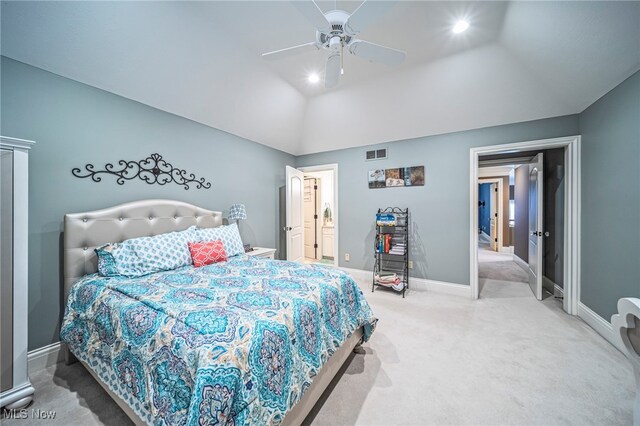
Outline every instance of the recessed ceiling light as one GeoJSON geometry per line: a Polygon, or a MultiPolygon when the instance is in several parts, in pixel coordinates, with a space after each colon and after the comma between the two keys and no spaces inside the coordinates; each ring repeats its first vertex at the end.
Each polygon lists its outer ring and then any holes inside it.
{"type": "Polygon", "coordinates": [[[460,20],[455,23],[455,24],[452,29],[453,33],[459,34],[465,31],[469,28],[469,23],[465,20],[460,20]]]}
{"type": "Polygon", "coordinates": [[[308,77],[308,81],[311,83],[318,83],[320,79],[319,75],[316,73],[310,73],[308,77]]]}

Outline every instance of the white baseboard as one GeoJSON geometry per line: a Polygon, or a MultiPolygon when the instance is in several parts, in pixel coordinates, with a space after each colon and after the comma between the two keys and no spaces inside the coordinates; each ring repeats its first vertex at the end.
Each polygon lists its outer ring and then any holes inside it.
{"type": "Polygon", "coordinates": [[[543,283],[543,288],[546,289],[550,289],[548,288],[554,289],[553,295],[555,296],[558,289],[561,289],[557,284],[547,277],[543,275],[542,279],[543,283]]]}
{"type": "Polygon", "coordinates": [[[337,268],[349,274],[354,278],[357,280],[368,282],[370,283],[373,277],[373,275],[371,271],[367,271],[359,269],[349,268],[341,266],[337,268]]]}
{"type": "Polygon", "coordinates": [[[611,323],[604,319],[581,302],[578,302],[578,317],[582,319],[583,321],[615,347],[625,354],[623,348],[619,346],[619,341],[615,337],[611,323]]]}
{"type": "Polygon", "coordinates": [[[508,247],[503,246],[500,251],[500,252],[504,253],[508,253],[513,254],[514,252],[514,246],[506,246],[508,247]]]}
{"type": "MultiPolygon", "coordinates": [[[[430,291],[438,293],[466,297],[466,298],[470,297],[470,286],[466,285],[452,283],[426,279],[413,277],[410,276],[409,283],[410,289],[418,291],[430,291]]],[[[355,279],[371,284],[373,276],[372,272],[364,270],[342,267],[338,268],[348,273],[355,279]]]]}
{"type": "Polygon", "coordinates": [[[410,284],[411,288],[421,291],[429,291],[463,297],[470,298],[470,286],[466,285],[419,278],[410,277],[410,284]]]}
{"type": "Polygon", "coordinates": [[[64,360],[64,353],[62,350],[62,342],[58,342],[33,350],[28,352],[27,361],[28,359],[28,373],[32,374],[46,368],[56,364],[64,360]]]}
{"type": "Polygon", "coordinates": [[[554,290],[554,296],[557,296],[564,297],[564,289],[557,284],[546,276],[543,276],[543,287],[548,288],[553,288],[554,290]]]}
{"type": "Polygon", "coordinates": [[[554,292],[562,297],[564,297],[564,289],[558,285],[554,283],[554,292]]]}
{"type": "Polygon", "coordinates": [[[513,256],[513,260],[514,262],[528,273],[529,271],[529,267],[528,262],[525,261],[515,254],[513,256]]]}

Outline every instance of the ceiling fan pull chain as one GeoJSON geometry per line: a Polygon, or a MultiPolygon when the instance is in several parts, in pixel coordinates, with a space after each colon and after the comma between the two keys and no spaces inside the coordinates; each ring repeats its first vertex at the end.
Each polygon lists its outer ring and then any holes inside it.
{"type": "Polygon", "coordinates": [[[341,46],[340,65],[340,74],[343,75],[344,75],[344,62],[343,64],[344,58],[344,42],[341,42],[341,46]]]}

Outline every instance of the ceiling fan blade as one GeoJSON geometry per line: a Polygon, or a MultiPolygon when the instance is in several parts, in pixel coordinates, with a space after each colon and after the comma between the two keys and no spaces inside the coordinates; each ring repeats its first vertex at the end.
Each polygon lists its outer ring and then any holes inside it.
{"type": "Polygon", "coordinates": [[[336,86],[338,82],[341,71],[341,63],[340,52],[336,50],[331,51],[327,60],[326,68],[325,73],[325,88],[331,88],[336,86]]]}
{"type": "Polygon", "coordinates": [[[301,53],[307,51],[318,50],[322,47],[316,42],[311,42],[300,45],[278,50],[265,53],[262,54],[263,59],[270,60],[274,60],[279,59],[301,53]]]}
{"type": "Polygon", "coordinates": [[[331,24],[327,20],[324,14],[321,10],[313,0],[305,0],[301,1],[292,1],[291,3],[297,8],[299,12],[307,18],[313,25],[317,30],[323,33],[329,33],[331,29],[331,24]]]}
{"type": "Polygon", "coordinates": [[[369,1],[365,0],[349,17],[345,23],[343,29],[347,35],[354,36],[361,32],[368,26],[389,10],[396,3],[393,1],[369,1]]]}
{"type": "Polygon", "coordinates": [[[399,50],[379,45],[361,40],[353,40],[348,46],[349,52],[356,56],[375,62],[383,63],[392,66],[401,64],[404,60],[406,56],[406,52],[399,50]]]}

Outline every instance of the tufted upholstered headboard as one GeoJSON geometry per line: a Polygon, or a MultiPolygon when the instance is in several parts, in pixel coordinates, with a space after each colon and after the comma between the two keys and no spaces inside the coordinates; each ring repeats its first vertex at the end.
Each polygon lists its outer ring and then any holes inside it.
{"type": "Polygon", "coordinates": [[[127,239],[183,230],[194,225],[201,227],[216,227],[222,225],[222,213],[208,210],[186,203],[177,201],[152,199],[127,203],[104,209],[80,213],[66,214],[64,218],[64,278],[65,304],[70,288],[84,275],[97,272],[97,256],[94,249],[104,244],[121,242],[127,239]]]}

